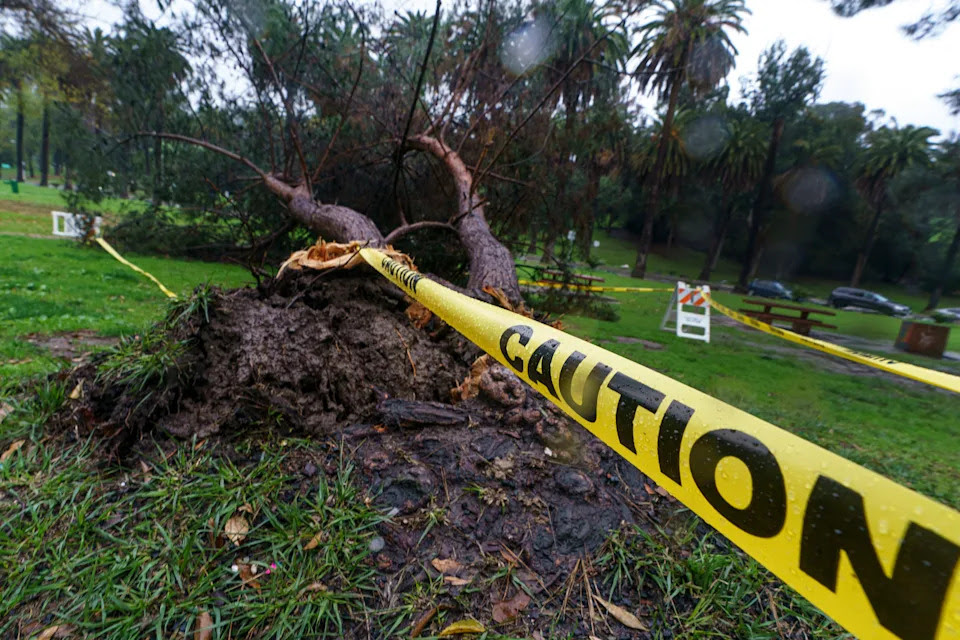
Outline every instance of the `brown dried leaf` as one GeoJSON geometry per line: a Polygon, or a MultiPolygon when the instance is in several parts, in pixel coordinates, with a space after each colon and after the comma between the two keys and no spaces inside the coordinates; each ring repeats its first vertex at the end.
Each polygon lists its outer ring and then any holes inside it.
{"type": "Polygon", "coordinates": [[[510,311],[514,311],[514,307],[502,290],[488,285],[482,287],[483,291],[495,299],[500,306],[510,311]]]}
{"type": "Polygon", "coordinates": [[[25,439],[20,439],[12,442],[2,454],[0,454],[0,463],[5,462],[9,458],[25,444],[25,439]]]}
{"type": "Polygon", "coordinates": [[[498,602],[493,605],[492,616],[496,622],[501,623],[514,619],[530,602],[530,598],[525,592],[521,590],[509,600],[498,602]]]}
{"type": "Polygon", "coordinates": [[[81,379],[71,392],[68,397],[72,400],[76,400],[81,398],[83,394],[83,388],[84,380],[81,379]]]}
{"type": "Polygon", "coordinates": [[[593,598],[600,604],[618,621],[625,626],[634,630],[647,631],[649,630],[635,615],[624,609],[616,605],[605,600],[594,593],[593,598]]]}
{"type": "Polygon", "coordinates": [[[444,576],[443,581],[451,586],[457,587],[464,586],[470,584],[471,580],[458,577],[454,576],[444,576]]]}
{"type": "Polygon", "coordinates": [[[245,538],[249,530],[249,522],[242,516],[234,515],[225,523],[224,530],[224,535],[237,546],[241,544],[245,538]]]}
{"type": "Polygon", "coordinates": [[[476,359],[471,366],[470,372],[460,385],[451,390],[452,399],[463,401],[476,397],[479,393],[480,381],[482,375],[495,362],[490,356],[485,354],[476,359]]]}
{"type": "Polygon", "coordinates": [[[463,634],[480,634],[486,631],[485,625],[473,619],[464,619],[451,624],[442,630],[437,636],[444,637],[463,634]]]}
{"type": "Polygon", "coordinates": [[[500,551],[501,555],[507,562],[507,563],[515,566],[521,564],[518,556],[511,551],[505,547],[501,547],[500,551]]]}
{"type": "Polygon", "coordinates": [[[237,562],[238,572],[244,586],[248,586],[258,590],[261,588],[252,569],[252,565],[244,563],[237,562]]]}
{"type": "Polygon", "coordinates": [[[195,630],[193,638],[195,640],[211,640],[213,636],[213,632],[212,628],[214,623],[212,617],[208,611],[204,610],[198,615],[195,626],[195,630]]]}
{"type": "Polygon", "coordinates": [[[321,591],[319,592],[327,591],[328,587],[324,583],[320,582],[312,582],[311,584],[305,587],[299,592],[298,597],[301,597],[307,593],[316,592],[321,591]]]}
{"type": "Polygon", "coordinates": [[[57,625],[49,627],[42,632],[37,636],[36,640],[49,640],[52,638],[63,638],[68,637],[73,634],[73,629],[72,625],[57,625]]]}
{"type": "Polygon", "coordinates": [[[429,323],[433,315],[432,312],[419,302],[415,301],[409,305],[405,311],[406,315],[417,329],[421,329],[429,323]]]}
{"type": "Polygon", "coordinates": [[[438,571],[443,574],[451,574],[456,573],[463,566],[454,559],[448,559],[434,558],[431,562],[432,566],[438,571]]]}
{"type": "Polygon", "coordinates": [[[0,422],[2,422],[14,409],[10,404],[3,402],[5,403],[0,403],[0,422]]]}
{"type": "Polygon", "coordinates": [[[242,505],[236,510],[239,512],[245,512],[252,515],[255,515],[255,511],[253,507],[248,503],[242,505]]]}
{"type": "Polygon", "coordinates": [[[317,547],[321,542],[325,541],[326,536],[326,532],[320,531],[311,538],[304,546],[304,550],[311,550],[317,547]]]}

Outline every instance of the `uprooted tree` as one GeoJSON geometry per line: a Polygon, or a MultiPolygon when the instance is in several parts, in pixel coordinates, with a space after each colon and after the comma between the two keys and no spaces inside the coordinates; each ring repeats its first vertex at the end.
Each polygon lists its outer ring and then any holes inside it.
{"type": "MultiPolygon", "coordinates": [[[[561,72],[537,73],[535,56],[521,50],[519,62],[505,58],[503,42],[524,37],[521,19],[491,1],[476,11],[461,6],[442,20],[438,3],[435,15],[409,14],[394,21],[375,39],[367,26],[378,19],[348,6],[295,6],[282,3],[259,4],[257,10],[218,0],[198,0],[184,32],[192,36],[182,47],[204,54],[196,59],[217,60],[217,67],[194,70],[208,81],[201,102],[239,105],[257,116],[240,149],[226,141],[233,123],[223,123],[219,133],[204,124],[204,104],[193,118],[181,118],[180,131],[140,131],[158,139],[192,144],[234,161],[281,201],[289,220],[303,226],[330,242],[362,241],[376,247],[395,242],[409,234],[429,230],[456,238],[466,254],[469,274],[467,289],[478,293],[484,286],[502,290],[512,300],[520,295],[511,251],[493,234],[485,210],[498,185],[508,185],[521,200],[533,186],[524,160],[539,153],[552,137],[551,116],[560,103],[563,83],[604,40],[601,35],[561,72]],[[217,82],[227,55],[243,81],[217,82]],[[434,54],[434,42],[445,42],[443,55],[434,54]],[[366,206],[338,204],[340,198],[366,206]]],[[[529,43],[544,49],[548,43],[529,43]]]]}

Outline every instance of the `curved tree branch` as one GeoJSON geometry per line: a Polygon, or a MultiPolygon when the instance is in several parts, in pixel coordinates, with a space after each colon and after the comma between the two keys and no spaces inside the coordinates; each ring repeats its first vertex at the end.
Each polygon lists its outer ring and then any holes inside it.
{"type": "Polygon", "coordinates": [[[438,221],[421,221],[399,227],[390,232],[384,239],[384,244],[390,244],[399,238],[418,230],[426,228],[442,228],[456,233],[456,229],[450,223],[438,221]]]}

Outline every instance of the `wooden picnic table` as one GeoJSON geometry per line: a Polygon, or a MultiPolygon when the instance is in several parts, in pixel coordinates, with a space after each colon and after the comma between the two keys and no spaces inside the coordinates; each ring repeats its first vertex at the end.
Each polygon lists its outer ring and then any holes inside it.
{"type": "Polygon", "coordinates": [[[740,312],[770,324],[775,320],[790,323],[793,331],[801,335],[809,335],[811,327],[837,329],[836,325],[828,324],[810,316],[810,314],[820,314],[830,316],[837,316],[831,311],[784,303],[771,299],[743,299],[742,303],[760,306],[762,310],[741,308],[740,312]],[[800,312],[800,315],[790,315],[780,312],[780,310],[800,312]]]}
{"type": "Polygon", "coordinates": [[[541,278],[544,280],[561,281],[566,281],[572,284],[593,284],[605,282],[605,278],[551,269],[543,269],[541,278]]]}

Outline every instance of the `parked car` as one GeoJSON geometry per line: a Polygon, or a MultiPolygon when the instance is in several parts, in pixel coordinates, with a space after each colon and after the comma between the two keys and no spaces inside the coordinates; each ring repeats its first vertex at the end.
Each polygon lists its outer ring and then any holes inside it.
{"type": "Polygon", "coordinates": [[[754,280],[749,284],[748,291],[748,295],[763,297],[785,299],[790,300],[794,299],[793,292],[781,283],[777,281],[763,280],[754,280]]]}
{"type": "Polygon", "coordinates": [[[908,315],[911,311],[909,307],[892,301],[880,294],[860,289],[840,287],[833,290],[828,298],[828,305],[838,308],[851,307],[875,311],[889,315],[902,316],[908,315]]]}
{"type": "Polygon", "coordinates": [[[944,308],[936,309],[930,313],[931,317],[937,322],[948,323],[946,322],[952,323],[960,321],[960,307],[956,307],[954,308],[944,308]]]}

